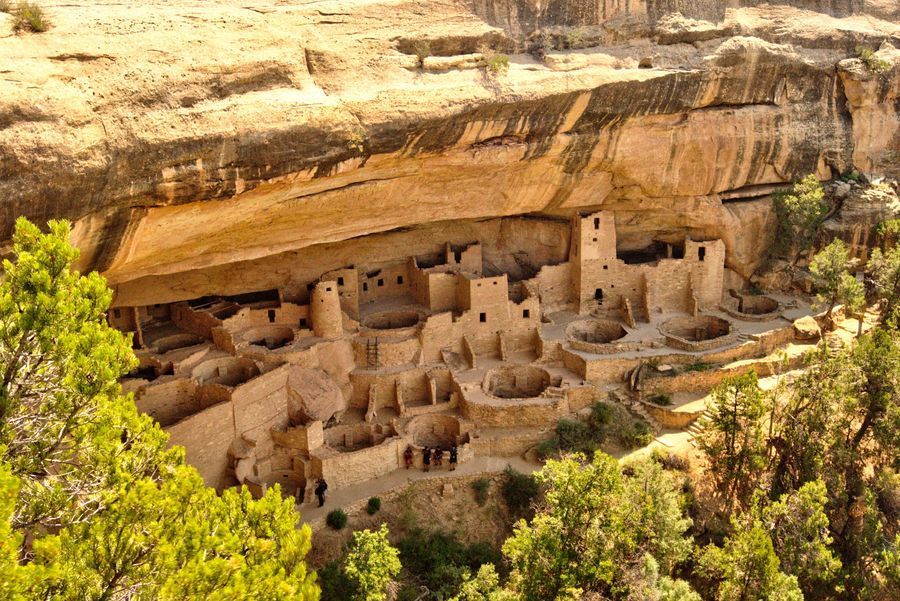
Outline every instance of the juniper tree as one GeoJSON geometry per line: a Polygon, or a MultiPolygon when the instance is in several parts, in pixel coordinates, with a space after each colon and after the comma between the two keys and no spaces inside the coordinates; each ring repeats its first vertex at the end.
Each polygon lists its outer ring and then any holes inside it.
{"type": "Polygon", "coordinates": [[[309,527],[299,527],[292,500],[282,500],[276,487],[259,500],[253,500],[245,489],[225,491],[221,496],[205,486],[197,471],[184,464],[181,448],[167,449],[167,435],[147,416],[138,413],[132,399],[121,395],[117,380],[136,365],[129,338],[108,326],[104,317],[112,296],[102,277],[95,273],[83,275],[71,270],[78,252],[68,244],[69,224],[53,220],[46,234],[24,219],[16,221],[11,259],[3,262],[4,277],[0,285],[0,536],[0,592],[18,579],[28,584],[16,592],[26,598],[87,599],[317,599],[318,589],[303,560],[311,544],[309,527]],[[9,565],[14,553],[18,565],[9,565]]]}

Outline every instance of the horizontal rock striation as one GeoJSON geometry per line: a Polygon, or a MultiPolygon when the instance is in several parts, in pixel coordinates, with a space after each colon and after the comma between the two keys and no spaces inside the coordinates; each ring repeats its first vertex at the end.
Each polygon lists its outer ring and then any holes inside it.
{"type": "Polygon", "coordinates": [[[615,211],[621,248],[641,248],[655,240],[723,239],[727,265],[737,277],[748,278],[759,263],[771,226],[770,191],[811,171],[826,179],[853,169],[898,176],[900,60],[897,4],[887,0],[757,2],[694,0],[597,1],[579,0],[331,0],[295,5],[266,0],[216,3],[181,1],[125,5],[103,2],[47,7],[53,29],[41,35],[0,34],[0,236],[8,240],[15,216],[71,218],[83,268],[100,269],[117,288],[116,303],[128,306],[263,289],[316,276],[326,268],[432,252],[444,239],[460,244],[483,238],[516,254],[520,263],[496,256],[498,270],[528,269],[566,259],[560,218],[599,208],[615,211]],[[853,56],[858,44],[875,50],[889,68],[877,74],[853,56]],[[510,54],[507,69],[470,68],[500,52],[510,54]]]}

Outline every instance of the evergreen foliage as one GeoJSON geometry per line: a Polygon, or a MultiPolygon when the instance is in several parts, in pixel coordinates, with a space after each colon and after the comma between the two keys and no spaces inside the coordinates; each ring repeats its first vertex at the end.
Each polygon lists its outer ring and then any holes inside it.
{"type": "Polygon", "coordinates": [[[311,544],[309,527],[297,528],[298,518],[291,500],[282,500],[277,486],[257,501],[244,489],[231,489],[220,496],[205,486],[195,469],[184,465],[180,448],[166,449],[167,436],[149,417],[138,413],[131,398],[121,396],[117,379],[137,365],[128,338],[107,325],[105,316],[112,294],[97,273],[82,275],[70,269],[78,254],[68,243],[69,224],[53,220],[46,234],[24,219],[16,221],[11,260],[3,261],[4,277],[0,285],[0,511],[0,590],[7,598],[90,599],[316,599],[318,594],[313,575],[307,572],[304,558],[311,544]]]}

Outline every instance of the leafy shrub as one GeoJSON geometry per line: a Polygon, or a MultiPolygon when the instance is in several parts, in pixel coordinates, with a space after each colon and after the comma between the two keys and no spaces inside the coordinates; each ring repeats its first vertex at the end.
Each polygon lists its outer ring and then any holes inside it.
{"type": "Polygon", "coordinates": [[[424,67],[424,59],[432,55],[431,43],[427,40],[417,40],[414,45],[413,50],[419,61],[419,67],[424,67]]]}
{"type": "Polygon", "coordinates": [[[495,76],[507,71],[509,67],[509,58],[507,54],[497,53],[491,50],[487,50],[483,52],[484,58],[484,66],[488,74],[495,76]]]}
{"type": "Polygon", "coordinates": [[[371,497],[368,501],[367,505],[366,510],[369,515],[373,515],[378,512],[381,508],[381,501],[379,497],[371,497]]]}
{"type": "Polygon", "coordinates": [[[660,406],[668,406],[672,404],[672,398],[670,394],[659,393],[661,394],[656,394],[648,398],[648,400],[653,403],[660,406]]]}
{"type": "Polygon", "coordinates": [[[318,582],[321,588],[321,601],[344,601],[352,598],[356,591],[354,586],[341,567],[341,561],[335,560],[328,563],[317,572],[318,576],[318,582]]]}
{"type": "Polygon", "coordinates": [[[504,472],[505,477],[501,487],[501,492],[507,505],[513,513],[518,516],[523,516],[530,509],[532,501],[536,498],[540,491],[539,484],[534,477],[517,471],[508,465],[504,472]]]}
{"type": "Polygon", "coordinates": [[[684,472],[688,471],[690,464],[688,459],[684,456],[660,450],[655,450],[652,455],[652,458],[661,465],[664,469],[684,472]]]}
{"type": "Polygon", "coordinates": [[[886,239],[895,239],[900,238],[900,219],[887,219],[879,222],[876,228],[876,233],[880,236],[886,239]]]}
{"type": "Polygon", "coordinates": [[[606,427],[612,422],[613,416],[613,410],[611,406],[601,401],[597,401],[592,405],[589,420],[591,426],[598,429],[606,427]]]}
{"type": "Polygon", "coordinates": [[[692,363],[685,366],[684,370],[687,372],[700,372],[709,370],[712,367],[711,364],[700,361],[696,361],[692,363]]]}
{"type": "Polygon", "coordinates": [[[49,28],[49,24],[41,7],[35,3],[27,2],[20,2],[17,6],[15,13],[16,19],[14,25],[15,31],[29,31],[37,33],[44,32],[49,28]]]}
{"type": "Polygon", "coordinates": [[[474,491],[475,495],[475,499],[479,506],[484,506],[487,500],[490,483],[490,479],[484,477],[476,480],[471,483],[471,487],[474,491]]]}
{"type": "Polygon", "coordinates": [[[334,530],[340,530],[345,527],[348,519],[347,514],[341,509],[335,509],[327,514],[326,519],[326,524],[334,530]]]}
{"type": "Polygon", "coordinates": [[[448,598],[456,593],[467,574],[476,572],[481,565],[489,563],[497,565],[500,561],[500,552],[486,543],[465,544],[451,534],[439,531],[429,532],[419,528],[410,531],[397,545],[400,551],[401,563],[417,584],[426,587],[429,591],[428,596],[411,598],[439,600],[448,598]]]}
{"type": "Polygon", "coordinates": [[[865,65],[870,72],[879,73],[887,70],[891,67],[890,63],[875,56],[875,52],[870,48],[860,45],[855,48],[858,57],[865,65]]]}
{"type": "Polygon", "coordinates": [[[634,420],[630,425],[621,429],[618,438],[619,442],[626,448],[636,448],[644,446],[652,442],[654,435],[649,425],[645,422],[638,420],[634,420]]]}

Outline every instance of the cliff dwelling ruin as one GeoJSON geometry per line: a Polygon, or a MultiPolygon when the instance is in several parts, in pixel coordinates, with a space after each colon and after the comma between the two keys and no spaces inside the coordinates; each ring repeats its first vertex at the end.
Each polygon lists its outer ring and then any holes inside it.
{"type": "MultiPolygon", "coordinates": [[[[686,426],[698,413],[655,407],[640,390],[657,391],[679,383],[649,366],[760,358],[793,338],[792,318],[809,313],[794,300],[737,294],[726,286],[725,247],[721,240],[672,239],[629,252],[617,252],[616,214],[610,210],[575,215],[567,225],[568,244],[562,260],[541,262],[539,256],[518,274],[501,272],[479,239],[460,245],[432,240],[430,253],[393,260],[354,264],[322,272],[316,280],[237,296],[208,297],[151,306],[117,306],[108,314],[111,324],[132,334],[141,365],[123,384],[134,395],[139,409],[157,418],[210,485],[221,488],[241,483],[259,494],[277,481],[285,493],[309,501],[314,480],[324,477],[334,489],[362,483],[402,467],[404,449],[456,445],[463,463],[480,454],[517,456],[541,440],[560,418],[579,412],[600,399],[621,402],[640,419],[648,420],[655,429],[686,426]]],[[[547,225],[535,219],[518,227],[541,229],[547,225]]]]}

